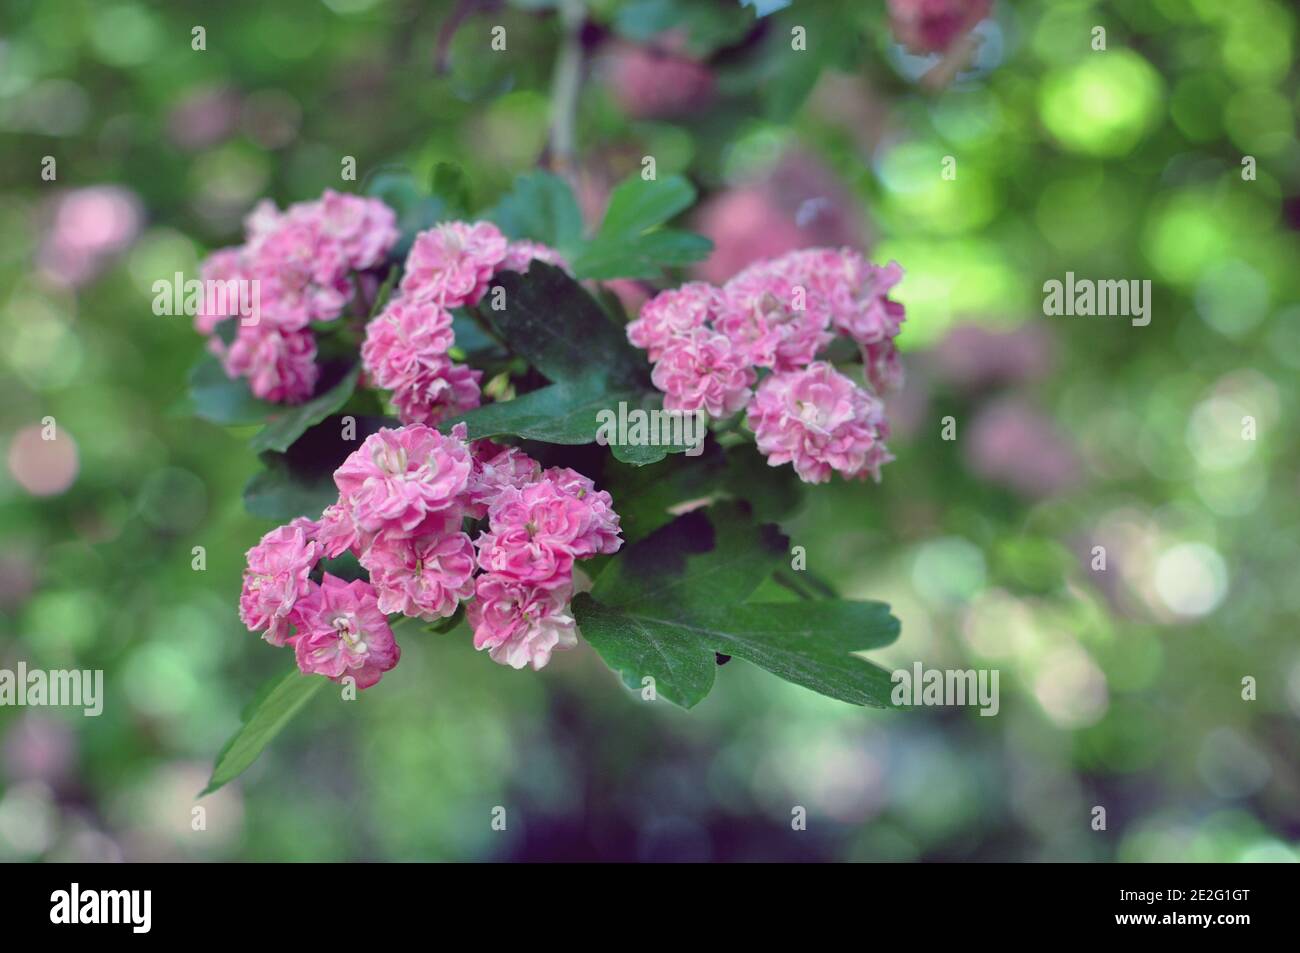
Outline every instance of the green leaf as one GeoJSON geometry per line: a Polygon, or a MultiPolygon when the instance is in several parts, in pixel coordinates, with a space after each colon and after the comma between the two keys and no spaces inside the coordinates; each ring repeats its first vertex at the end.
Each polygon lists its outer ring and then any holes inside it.
{"type": "Polygon", "coordinates": [[[338,492],[330,474],[307,475],[294,471],[280,454],[265,454],[261,457],[266,468],[250,478],[243,491],[244,506],[248,513],[257,517],[284,523],[300,515],[316,519],[325,508],[337,500],[338,492]]]}
{"type": "Polygon", "coordinates": [[[360,365],[356,364],[347,371],[339,381],[302,404],[282,407],[254,437],[249,443],[254,452],[271,451],[284,452],[306,431],[340,409],[347,401],[355,389],[360,373],[360,365]]]}
{"type": "Polygon", "coordinates": [[[440,162],[435,165],[431,180],[433,197],[441,200],[448,215],[457,218],[468,218],[472,207],[471,193],[468,180],[460,166],[449,162],[440,162]]]}
{"type": "Polygon", "coordinates": [[[735,499],[743,499],[749,503],[756,519],[775,522],[786,517],[796,510],[803,499],[804,485],[789,465],[772,467],[752,443],[747,442],[728,448],[726,454],[726,473],[721,484],[727,495],[735,499]]]}
{"type": "MultiPolygon", "coordinates": [[[[533,260],[526,275],[508,271],[500,273],[492,283],[504,289],[504,308],[498,312],[481,305],[480,309],[509,348],[554,383],[595,379],[624,384],[648,381],[649,367],[643,352],[628,343],[624,329],[614,324],[591,296],[562,269],[533,260]]],[[[490,289],[484,300],[493,298],[490,289]]]]}
{"type": "Polygon", "coordinates": [[[323,677],[305,675],[295,670],[266,684],[244,712],[242,725],[218,754],[210,780],[199,796],[204,796],[215,791],[246,770],[289,721],[328,681],[323,677]]]}
{"type": "Polygon", "coordinates": [[[363,190],[366,195],[380,199],[392,208],[396,214],[400,238],[389,251],[388,260],[395,265],[403,263],[417,234],[452,216],[441,198],[431,196],[413,173],[401,168],[379,169],[367,178],[363,190]]]}
{"type": "MultiPolygon", "coordinates": [[[[498,312],[484,306],[479,309],[508,348],[553,383],[506,401],[485,405],[439,425],[445,433],[461,421],[467,425],[470,439],[510,435],[559,444],[594,443],[601,428],[601,412],[619,414],[620,405],[649,410],[661,408],[662,398],[649,385],[649,367],[643,352],[628,344],[622,326],[615,324],[597,302],[562,269],[534,260],[525,276],[511,271],[499,274],[493,282],[504,292],[504,308],[498,312]]],[[[685,451],[688,445],[673,446],[611,446],[617,459],[638,465],[656,462],[668,453],[685,451]]],[[[494,299],[491,290],[484,300],[494,299]]]]}
{"type": "Polygon", "coordinates": [[[503,197],[487,217],[498,225],[507,236],[513,239],[529,239],[547,244],[560,250],[567,255],[576,250],[582,242],[582,218],[580,209],[570,187],[562,178],[543,170],[516,177],[512,192],[503,197]]]}
{"type": "Polygon", "coordinates": [[[220,363],[213,355],[207,354],[191,370],[189,378],[189,407],[194,415],[213,423],[225,426],[234,426],[260,423],[276,412],[283,410],[283,406],[259,400],[252,395],[244,378],[229,378],[220,363]]]}
{"type": "Polygon", "coordinates": [[[716,653],[744,659],[788,681],[850,704],[890,707],[891,679],[888,671],[851,654],[889,644],[897,637],[899,626],[884,603],[837,600],[757,603],[682,611],[666,606],[606,607],[586,593],[574,599],[574,608],[581,631],[629,687],[640,688],[645,675],[654,677],[658,695],[688,709],[704,698],[712,687],[716,653]]]}
{"type": "Polygon", "coordinates": [[[574,261],[575,272],[581,277],[605,280],[618,277],[645,278],[657,277],[665,267],[679,267],[704,259],[712,252],[713,244],[708,238],[689,232],[668,228],[642,235],[633,241],[593,241],[574,261]]]}
{"type": "Polygon", "coordinates": [[[439,619],[428,626],[428,631],[438,634],[444,634],[452,631],[461,625],[465,620],[465,603],[460,603],[457,607],[454,613],[450,616],[439,619]]]}
{"type": "Polygon", "coordinates": [[[640,401],[644,392],[636,390],[611,391],[607,382],[597,379],[553,384],[506,401],[484,405],[440,424],[438,429],[447,434],[458,422],[467,424],[469,440],[510,435],[551,443],[573,445],[595,442],[599,426],[598,413],[621,401],[640,401]]]}
{"type": "Polygon", "coordinates": [[[607,239],[632,238],[670,219],[693,203],[696,195],[694,187],[682,176],[674,175],[659,179],[645,180],[638,175],[626,179],[613,189],[598,235],[607,239]]]}
{"type": "Polygon", "coordinates": [[[856,40],[855,16],[857,12],[852,6],[839,0],[813,5],[802,4],[777,14],[762,51],[763,65],[761,76],[757,78],[759,91],[768,117],[780,121],[787,120],[797,111],[815,87],[824,68],[833,68],[848,63],[856,40]],[[800,25],[806,32],[806,50],[791,50],[791,28],[800,25]]]}
{"type": "Polygon", "coordinates": [[[572,607],[585,638],[630,687],[640,688],[646,675],[654,678],[657,694],[688,709],[704,698],[712,687],[717,653],[744,659],[788,681],[852,704],[889,707],[890,673],[852,654],[891,643],[900,629],[885,604],[831,599],[795,602],[746,602],[785,560],[788,541],[773,526],[755,524],[740,505],[726,504],[686,514],[622,552],[597,578],[591,592],[576,595],[572,607]]]}
{"type": "Polygon", "coordinates": [[[614,29],[619,35],[638,43],[649,43],[670,29],[686,34],[688,51],[696,56],[705,56],[742,38],[755,25],[755,15],[738,3],[706,3],[699,0],[632,0],[619,8],[613,22],[614,29]]]}
{"type": "Polygon", "coordinates": [[[723,450],[714,440],[709,439],[700,457],[674,456],[665,463],[651,467],[607,467],[605,485],[617,501],[624,539],[630,544],[672,521],[686,507],[714,502],[722,498],[745,501],[754,517],[761,521],[777,521],[793,512],[802,499],[803,485],[790,467],[770,467],[750,442],[742,443],[723,450]]]}
{"type": "Polygon", "coordinates": [[[591,594],[596,600],[612,605],[665,601],[683,608],[741,603],[786,559],[788,539],[772,524],[756,524],[740,504],[726,503],[687,514],[623,552],[597,578],[591,594]]]}
{"type": "Polygon", "coordinates": [[[712,248],[712,243],[702,236],[661,226],[693,203],[696,195],[694,187],[681,176],[675,175],[649,181],[635,175],[613,189],[601,228],[588,244],[570,258],[574,271],[579,278],[656,277],[663,267],[687,264],[705,257],[712,248]]]}
{"type": "Polygon", "coordinates": [[[355,440],[345,440],[342,417],[332,416],[311,427],[283,453],[268,451],[260,455],[265,469],[252,477],[246,485],[243,494],[245,508],[251,515],[283,523],[299,515],[317,519],[325,507],[337,501],[338,492],[333,480],[333,472],[368,436],[384,426],[398,427],[397,422],[387,418],[370,416],[356,416],[355,440]]]}

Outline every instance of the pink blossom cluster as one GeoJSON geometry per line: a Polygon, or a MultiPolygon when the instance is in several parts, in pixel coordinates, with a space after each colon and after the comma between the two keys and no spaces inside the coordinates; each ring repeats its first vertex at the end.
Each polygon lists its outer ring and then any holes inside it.
{"type": "Polygon", "coordinates": [[[963,36],[971,30],[991,12],[992,0],[889,0],[888,5],[892,28],[898,41],[915,53],[921,54],[947,51],[963,36]]]}
{"type": "Polygon", "coordinates": [[[888,296],[903,274],[897,263],[876,267],[852,249],[813,248],[750,265],[719,287],[696,281],[662,292],[646,303],[626,329],[630,342],[646,351],[653,365],[652,378],[668,410],[704,411],[713,418],[727,417],[745,407],[759,449],[773,466],[790,463],[806,482],[826,482],[834,470],[848,478],[879,477],[879,468],[892,458],[883,442],[890,434],[879,395],[902,385],[902,369],[895,343],[904,319],[904,307],[888,296]],[[817,356],[839,335],[857,344],[864,367],[864,387],[817,356]]]}
{"type": "Polygon", "coordinates": [[[417,235],[411,248],[398,294],[367,327],[362,352],[363,365],[373,385],[392,392],[392,401],[403,424],[433,424],[479,406],[481,371],[454,363],[447,353],[454,343],[451,309],[477,305],[494,275],[501,270],[525,271],[534,258],[567,268],[567,264],[552,248],[530,241],[511,242],[491,223],[445,222],[417,235]]]}
{"type": "Polygon", "coordinates": [[[198,331],[210,337],[209,348],[221,359],[228,375],[247,379],[252,393],[263,400],[294,404],[310,398],[317,381],[316,341],[309,324],[337,320],[357,291],[357,279],[374,283],[372,275],[398,237],[394,212],[380,201],[326,190],[319,200],[295,204],[282,212],[267,200],[258,205],[245,221],[246,243],[214,252],[200,267],[205,290],[218,282],[257,283],[257,314],[239,314],[239,295],[204,295],[195,322],[198,331]],[[236,320],[234,339],[227,345],[215,332],[219,323],[236,320]]]}
{"type": "Polygon", "coordinates": [[[300,670],[340,680],[350,675],[362,689],[376,683],[401,657],[387,618],[393,613],[428,620],[450,617],[465,600],[476,648],[488,650],[492,660],[515,667],[543,668],[554,650],[576,645],[575,623],[569,611],[575,561],[617,551],[621,544],[618,518],[608,492],[596,490],[591,480],[568,468],[543,469],[522,451],[483,440],[467,445],[463,424],[447,436],[421,423],[374,433],[333,474],[340,498],[316,521],[300,518],[267,534],[248,554],[240,605],[241,620],[273,645],[293,645],[300,670]],[[351,551],[370,578],[347,583],[325,572],[319,584],[310,577],[319,559],[336,557],[351,551]],[[472,540],[465,527],[484,520],[487,526],[472,540]]]}

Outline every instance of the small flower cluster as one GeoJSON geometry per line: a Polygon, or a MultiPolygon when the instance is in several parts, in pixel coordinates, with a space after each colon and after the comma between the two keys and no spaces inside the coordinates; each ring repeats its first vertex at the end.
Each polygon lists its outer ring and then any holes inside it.
{"type": "Polygon", "coordinates": [[[487,649],[495,661],[515,667],[543,668],[554,649],[576,645],[574,621],[569,612],[575,560],[619,550],[619,519],[608,493],[567,467],[544,470],[520,450],[482,441],[467,446],[463,424],[448,435],[417,424],[373,433],[333,474],[340,498],[316,521],[300,518],[267,534],[248,554],[239,614],[245,625],[275,645],[293,645],[300,670],[338,680],[350,675],[362,689],[376,683],[401,657],[387,618],[395,613],[426,620],[450,617],[465,599],[477,649],[487,649]],[[310,575],[319,560],[353,552],[370,579],[346,582],[325,571],[319,584],[310,575]],[[464,530],[469,520],[487,522],[475,540],[464,530]]]}
{"type": "Polygon", "coordinates": [[[237,317],[237,296],[222,296],[222,306],[206,294],[194,321],[199,332],[210,337],[209,347],[222,361],[228,376],[247,378],[252,393],[263,400],[294,404],[310,398],[317,381],[316,344],[310,323],[337,320],[357,291],[357,283],[377,284],[374,273],[398,238],[394,212],[380,201],[326,190],[320,200],[295,204],[282,212],[266,200],[245,220],[246,244],[216,251],[202,264],[201,275],[205,289],[217,282],[257,282],[260,306],[254,322],[239,320],[229,345],[216,332],[218,324],[237,317]]]}
{"type": "Polygon", "coordinates": [[[894,341],[904,319],[904,308],[887,296],[903,275],[897,263],[879,268],[851,249],[806,249],[749,266],[720,287],[697,281],[663,292],[647,302],[627,329],[630,342],[646,351],[654,365],[652,376],[668,410],[704,411],[714,418],[729,416],[744,407],[759,449],[773,466],[791,462],[802,480],[825,483],[836,470],[848,478],[879,477],[879,468],[893,458],[883,443],[890,432],[878,394],[901,385],[902,371],[894,341]],[[853,340],[860,348],[868,390],[816,357],[838,334],[853,340]]]}
{"type": "Polygon", "coordinates": [[[946,52],[963,36],[969,32],[991,12],[992,0],[889,0],[888,7],[892,26],[896,39],[914,53],[921,54],[946,52]]]}
{"type": "Polygon", "coordinates": [[[527,241],[511,242],[491,223],[445,222],[417,235],[407,259],[399,293],[367,327],[362,352],[363,365],[373,385],[390,391],[401,422],[408,424],[434,424],[480,405],[480,371],[453,362],[447,353],[454,343],[451,309],[477,305],[493,276],[500,270],[525,271],[533,258],[567,267],[558,254],[546,246],[527,241]]]}

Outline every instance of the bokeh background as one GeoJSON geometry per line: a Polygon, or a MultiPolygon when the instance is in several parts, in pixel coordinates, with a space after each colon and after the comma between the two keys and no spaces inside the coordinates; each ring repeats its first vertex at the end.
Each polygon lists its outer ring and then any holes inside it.
{"type": "Polygon", "coordinates": [[[6,0],[0,21],[0,667],[103,668],[108,699],[99,719],[64,710],[0,708],[0,860],[347,859],[1290,860],[1300,859],[1300,443],[1294,436],[1300,362],[1300,191],[1294,7],[1274,0],[996,3],[970,61],[945,84],[893,37],[884,3],[796,2],[762,20],[737,3],[596,0],[581,35],[589,69],[579,103],[576,179],[589,214],[646,153],[701,188],[690,223],[718,244],[698,273],[719,281],[753,259],[805,245],[851,243],[904,265],[906,389],[891,405],[896,457],[880,484],[818,486],[785,529],[843,594],[889,601],[904,625],[900,641],[875,656],[887,665],[999,669],[1001,713],[956,709],[879,712],[838,704],[735,662],[720,671],[714,694],[689,714],[627,693],[585,645],[538,674],[501,668],[473,651],[466,633],[406,635],[401,665],[351,706],[319,697],[240,780],[206,799],[206,830],[191,829],[193,800],[246,700],[286,659],[241,628],[235,613],[243,553],[270,526],[243,513],[239,492],[257,466],[243,433],[198,422],[175,411],[201,343],[185,319],[153,314],[151,285],[239,238],[240,218],[264,195],[284,204],[340,187],[340,156],[356,156],[359,176],[395,164],[425,174],[441,159],[462,163],[484,208],[543,155],[561,22],[551,4],[306,0],[210,4],[132,0],[6,0]],[[1082,277],[1150,279],[1155,293],[1150,327],[1119,318],[1044,317],[1042,283],[1069,270],[1082,277]],[[809,53],[789,51],[791,24],[809,26],[809,53]],[[492,25],[507,27],[507,54],[486,52],[492,25]],[[56,418],[60,440],[38,439],[43,417],[56,418]],[[793,806],[808,809],[808,830],[791,831],[793,806]],[[206,547],[207,571],[191,570],[193,546],[206,547]],[[508,810],[507,831],[490,829],[496,805],[508,810]],[[1092,807],[1106,807],[1107,830],[1092,830],[1092,807]],[[205,26],[206,51],[191,49],[193,26],[205,26]],[[41,179],[44,156],[56,157],[57,180],[41,179]],[[1106,547],[1106,571],[1092,569],[1093,546],[1106,547]],[[950,414],[959,439],[940,437],[950,414]]]}

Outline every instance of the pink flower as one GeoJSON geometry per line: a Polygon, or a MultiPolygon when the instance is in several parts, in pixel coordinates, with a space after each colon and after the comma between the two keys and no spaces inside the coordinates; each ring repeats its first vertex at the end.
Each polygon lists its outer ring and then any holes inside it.
{"type": "Polygon", "coordinates": [[[416,424],[395,430],[385,428],[372,435],[335,471],[334,480],[340,491],[340,505],[346,507],[358,529],[366,533],[384,532],[394,536],[409,536],[429,515],[441,513],[454,506],[467,484],[472,465],[468,451],[458,439],[445,436],[426,426],[416,424]]]}
{"type": "Polygon", "coordinates": [[[286,218],[271,199],[261,199],[245,217],[243,222],[246,236],[250,246],[255,246],[257,242],[269,234],[281,225],[286,218]]]}
{"type": "Polygon", "coordinates": [[[322,548],[312,539],[317,525],[307,520],[296,520],[264,535],[258,544],[246,553],[247,567],[244,573],[239,609],[240,618],[250,631],[265,630],[264,637],[271,645],[285,645],[289,638],[290,616],[299,600],[306,596],[310,585],[308,575],[320,557],[322,548]]]}
{"type": "Polygon", "coordinates": [[[454,517],[421,526],[422,536],[407,539],[379,536],[361,558],[361,563],[370,573],[370,581],[377,591],[379,609],[386,613],[398,613],[427,620],[453,615],[460,601],[473,595],[474,585],[471,578],[476,568],[474,548],[468,535],[459,531],[459,517],[454,517]]]}
{"type": "Polygon", "coordinates": [[[481,533],[477,541],[480,567],[488,572],[496,572],[530,584],[546,588],[556,588],[570,585],[575,554],[588,545],[585,537],[591,518],[588,506],[547,480],[518,489],[508,487],[503,489],[489,511],[489,531],[481,533]]]}
{"type": "Polygon", "coordinates": [[[247,377],[251,393],[263,400],[281,403],[300,403],[312,396],[319,373],[315,360],[316,348],[314,336],[307,329],[283,331],[265,322],[239,327],[236,337],[224,358],[224,367],[230,377],[247,377]]]}
{"type": "Polygon", "coordinates": [[[725,418],[742,408],[749,399],[755,375],[746,352],[734,346],[728,337],[705,328],[697,328],[673,341],[662,353],[652,372],[652,382],[665,394],[664,407],[668,410],[689,412],[702,410],[715,419],[725,418]]]}
{"type": "Polygon", "coordinates": [[[880,466],[892,459],[882,441],[889,433],[880,401],[825,362],[817,362],[802,370],[774,373],[760,384],[748,412],[748,423],[755,433],[758,449],[768,458],[769,466],[791,463],[804,482],[826,482],[833,469],[852,479],[870,474],[878,480],[880,466]]]}
{"type": "Polygon", "coordinates": [[[365,370],[378,387],[391,390],[406,387],[423,372],[435,366],[453,344],[452,315],[434,301],[417,301],[400,297],[388,304],[381,313],[368,324],[361,352],[365,370]]]}
{"type": "Polygon", "coordinates": [[[334,559],[346,551],[360,551],[360,542],[358,529],[351,515],[350,508],[340,503],[335,503],[324,510],[317,532],[317,540],[322,548],[323,556],[334,559]]]}
{"type": "Polygon", "coordinates": [[[249,245],[248,276],[259,281],[262,319],[287,330],[304,329],[310,322],[334,320],[341,314],[353,291],[346,262],[338,248],[321,240],[319,230],[310,222],[284,218],[279,225],[249,245]]]}
{"type": "Polygon", "coordinates": [[[200,334],[211,335],[220,322],[238,314],[239,294],[233,295],[225,294],[221,298],[207,293],[207,289],[215,282],[222,282],[247,280],[243,270],[243,249],[238,247],[215,250],[203,263],[199,273],[205,293],[200,296],[199,307],[195,316],[195,328],[200,334]]]}
{"type": "Polygon", "coordinates": [[[569,468],[546,470],[541,481],[520,488],[504,487],[489,510],[489,530],[481,533],[476,543],[479,551],[479,566],[484,570],[550,590],[571,585],[574,559],[617,551],[621,543],[618,518],[608,492],[595,490],[592,481],[569,468]]]}
{"type": "Polygon", "coordinates": [[[634,118],[667,118],[697,112],[706,107],[714,92],[714,77],[706,65],[666,49],[675,45],[672,37],[666,37],[657,49],[639,46],[621,45],[613,58],[612,87],[619,103],[627,114],[634,118]]]}
{"type": "Polygon", "coordinates": [[[915,53],[943,52],[949,49],[958,38],[972,29],[977,23],[988,15],[993,0],[887,0],[893,29],[897,40],[915,53]]]}
{"type": "Polygon", "coordinates": [[[902,388],[905,376],[898,351],[892,340],[887,339],[879,342],[865,345],[861,348],[866,379],[877,393],[888,393],[897,391],[902,388]]]}
{"type": "Polygon", "coordinates": [[[896,261],[884,267],[873,265],[854,250],[817,248],[792,253],[781,260],[782,266],[807,287],[811,295],[829,309],[834,328],[857,342],[861,347],[866,378],[878,393],[895,390],[902,386],[903,372],[893,340],[900,332],[905,316],[904,307],[887,296],[903,277],[903,271],[896,261]]]}
{"type": "Polygon", "coordinates": [[[312,585],[309,595],[299,602],[295,615],[298,632],[294,640],[295,653],[298,666],[304,673],[324,675],[336,681],[348,676],[354,677],[358,688],[367,688],[379,681],[383,673],[392,669],[400,659],[400,650],[394,639],[385,614],[379,607],[374,588],[366,581],[356,580],[349,583],[327,573],[319,586],[312,585]]]}
{"type": "Polygon", "coordinates": [[[401,287],[404,293],[418,300],[434,300],[447,309],[478,303],[494,272],[506,257],[507,239],[495,226],[486,222],[472,223],[450,222],[441,224],[417,235],[408,257],[401,287]]]}
{"type": "MultiPolygon", "coordinates": [[[[481,520],[505,487],[520,488],[537,481],[541,473],[540,465],[520,449],[511,447],[507,448],[485,439],[473,443],[470,448],[474,466],[462,501],[469,516],[481,520]]],[[[465,424],[458,424],[452,433],[463,440],[466,432],[465,424]]]]}
{"type": "Polygon", "coordinates": [[[536,260],[556,266],[570,273],[572,268],[558,251],[544,244],[527,240],[509,242],[505,256],[499,266],[499,270],[508,270],[522,273],[526,273],[532,261],[536,260]]]}
{"type": "Polygon", "coordinates": [[[553,540],[531,538],[526,527],[512,527],[499,532],[483,531],[474,542],[478,549],[478,564],[484,571],[494,573],[541,588],[561,588],[571,586],[574,554],[567,545],[556,545],[553,540]]]}
{"type": "Polygon", "coordinates": [[[645,349],[650,360],[657,361],[665,348],[694,329],[703,326],[717,315],[722,302],[721,296],[717,289],[703,282],[690,282],[678,288],[661,292],[643,305],[637,319],[629,323],[626,330],[628,340],[635,346],[645,349]]]}
{"type": "MultiPolygon", "coordinates": [[[[195,323],[198,331],[211,335],[218,324],[235,313],[232,308],[207,297],[214,281],[255,283],[249,294],[255,295],[258,323],[247,327],[241,323],[235,344],[229,349],[215,336],[210,339],[209,349],[223,359],[228,375],[248,377],[254,394],[269,401],[292,403],[311,395],[317,376],[314,338],[307,326],[312,322],[337,320],[356,291],[351,275],[360,271],[364,288],[374,285],[375,276],[365,270],[379,266],[398,237],[394,213],[380,201],[326,191],[321,200],[295,204],[282,213],[270,201],[262,201],[245,220],[247,244],[214,253],[202,266],[205,292],[195,323]]],[[[227,300],[239,301],[243,295],[226,293],[227,300]]]]}
{"type": "Polygon", "coordinates": [[[806,274],[792,266],[792,255],[750,266],[727,282],[723,289],[722,315],[714,322],[716,328],[745,350],[752,364],[779,370],[790,370],[807,365],[833,337],[828,329],[831,315],[823,296],[814,292],[806,274]]]}
{"type": "Polygon", "coordinates": [[[530,664],[537,671],[549,662],[553,650],[571,648],[578,643],[573,618],[568,614],[569,588],[546,589],[530,585],[499,574],[489,573],[476,579],[476,597],[467,607],[467,618],[474,631],[474,646],[480,650],[486,648],[494,661],[519,669],[530,664]]]}
{"type": "Polygon", "coordinates": [[[576,556],[580,558],[598,554],[611,554],[618,551],[622,542],[620,534],[620,518],[613,508],[612,496],[606,491],[596,490],[592,480],[572,469],[553,467],[544,471],[543,478],[557,487],[560,491],[584,504],[588,509],[586,524],[582,532],[571,545],[576,556]]]}
{"type": "Polygon", "coordinates": [[[811,285],[829,304],[835,328],[862,345],[878,343],[898,335],[905,317],[904,306],[888,298],[888,294],[902,279],[903,271],[896,261],[884,267],[874,265],[852,250],[815,249],[799,253],[799,264],[811,285]]]}
{"type": "Polygon", "coordinates": [[[318,203],[310,203],[308,214],[315,218],[323,238],[337,247],[349,268],[359,271],[371,269],[382,264],[389,250],[399,238],[395,213],[380,200],[340,193],[327,189],[318,203]]]}
{"type": "Polygon", "coordinates": [[[413,375],[398,382],[391,399],[403,424],[435,424],[479,406],[481,399],[480,383],[482,371],[458,364],[445,357],[430,360],[413,375]]]}

